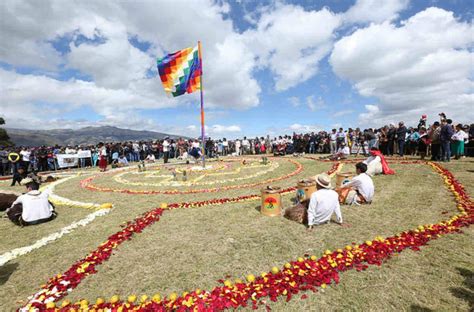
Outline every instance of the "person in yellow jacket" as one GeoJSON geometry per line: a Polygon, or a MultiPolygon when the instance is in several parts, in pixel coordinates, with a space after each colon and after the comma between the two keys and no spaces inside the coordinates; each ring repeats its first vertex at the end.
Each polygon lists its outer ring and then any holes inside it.
{"type": "Polygon", "coordinates": [[[17,171],[19,167],[20,161],[20,154],[15,151],[11,151],[8,155],[8,159],[11,165],[12,174],[15,174],[17,171]]]}

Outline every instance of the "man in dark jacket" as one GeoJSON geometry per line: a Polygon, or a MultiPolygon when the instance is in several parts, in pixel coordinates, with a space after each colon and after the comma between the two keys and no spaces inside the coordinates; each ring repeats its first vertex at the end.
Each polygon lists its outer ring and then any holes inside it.
{"type": "Polygon", "coordinates": [[[400,123],[399,121],[399,126],[396,132],[399,150],[399,154],[402,158],[404,155],[404,148],[406,137],[407,129],[405,126],[403,121],[401,121],[400,123]]]}
{"type": "Polygon", "coordinates": [[[442,125],[440,133],[440,137],[442,153],[441,160],[447,162],[449,162],[451,157],[451,150],[450,145],[451,137],[453,136],[454,132],[452,125],[452,120],[450,119],[445,119],[442,121],[442,125]]]}
{"type": "Polygon", "coordinates": [[[396,133],[396,129],[394,124],[390,124],[390,126],[387,135],[387,141],[388,139],[387,146],[387,155],[392,156],[394,152],[394,145],[396,133]]]}

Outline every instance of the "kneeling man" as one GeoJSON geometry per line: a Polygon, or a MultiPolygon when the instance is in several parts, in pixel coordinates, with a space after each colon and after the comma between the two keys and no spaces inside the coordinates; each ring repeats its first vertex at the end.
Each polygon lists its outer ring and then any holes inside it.
{"type": "Polygon", "coordinates": [[[39,184],[29,177],[22,180],[21,184],[26,186],[27,193],[21,195],[15,200],[10,208],[6,210],[7,215],[11,221],[18,225],[24,226],[25,225],[33,225],[43,223],[52,220],[56,217],[56,214],[53,207],[48,200],[49,193],[39,191],[39,184]]]}
{"type": "Polygon", "coordinates": [[[357,176],[353,178],[350,182],[344,185],[338,190],[339,196],[339,200],[341,203],[350,205],[355,204],[362,204],[371,203],[374,195],[374,191],[375,191],[373,182],[371,178],[367,173],[367,164],[360,162],[355,165],[356,168],[357,176]]]}
{"type": "Polygon", "coordinates": [[[310,200],[308,211],[308,227],[311,231],[314,225],[318,225],[328,223],[330,222],[332,214],[336,213],[336,222],[342,225],[342,216],[338,199],[338,195],[335,191],[331,189],[331,182],[330,177],[326,174],[321,174],[316,177],[317,187],[317,191],[312,194],[310,200]]]}

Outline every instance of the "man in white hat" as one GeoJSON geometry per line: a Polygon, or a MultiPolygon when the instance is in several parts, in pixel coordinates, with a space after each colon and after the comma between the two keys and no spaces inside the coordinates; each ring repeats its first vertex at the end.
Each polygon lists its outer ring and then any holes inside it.
{"type": "Polygon", "coordinates": [[[21,181],[21,184],[26,186],[27,193],[21,195],[15,200],[10,208],[6,210],[7,215],[11,221],[18,225],[31,225],[38,224],[52,220],[56,217],[53,206],[49,203],[48,199],[49,193],[39,191],[39,184],[34,180],[30,178],[26,178],[21,181]]]}
{"type": "Polygon", "coordinates": [[[317,176],[316,175],[317,191],[311,195],[308,211],[308,229],[311,230],[314,225],[326,224],[330,222],[332,214],[336,213],[336,222],[341,225],[343,221],[338,198],[338,194],[332,189],[330,177],[326,174],[321,174],[317,176]]]}

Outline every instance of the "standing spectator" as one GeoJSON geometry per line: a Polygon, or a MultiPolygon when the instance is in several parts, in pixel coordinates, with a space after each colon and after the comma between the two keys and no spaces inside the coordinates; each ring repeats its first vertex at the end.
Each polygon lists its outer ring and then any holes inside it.
{"type": "Polygon", "coordinates": [[[47,155],[47,159],[48,169],[51,171],[56,170],[54,154],[51,152],[50,151],[47,155]]]}
{"type": "Polygon", "coordinates": [[[238,138],[235,142],[235,151],[238,157],[239,156],[241,155],[241,142],[238,138]]]}
{"type": "Polygon", "coordinates": [[[387,155],[392,156],[393,156],[394,152],[394,148],[396,133],[396,129],[394,124],[392,123],[391,123],[387,133],[387,155]]]}
{"type": "Polygon", "coordinates": [[[97,166],[97,163],[99,158],[99,154],[98,150],[94,148],[94,150],[92,152],[92,166],[95,167],[97,166]]]}
{"type": "Polygon", "coordinates": [[[384,155],[388,155],[388,126],[384,126],[384,127],[380,129],[379,134],[379,149],[384,155]]]}
{"type": "Polygon", "coordinates": [[[169,149],[170,145],[169,141],[169,137],[165,137],[162,144],[163,148],[164,163],[168,163],[169,153],[169,149]]]}
{"type": "Polygon", "coordinates": [[[248,155],[250,151],[250,143],[244,135],[244,137],[242,141],[242,155],[248,155]]]}
{"type": "Polygon", "coordinates": [[[205,153],[207,157],[211,158],[215,155],[213,155],[214,147],[214,141],[210,138],[212,137],[208,137],[208,138],[205,143],[205,153]]]}
{"type": "Polygon", "coordinates": [[[429,138],[431,142],[431,160],[434,161],[438,161],[442,158],[440,158],[441,145],[440,136],[440,132],[441,128],[440,127],[440,123],[436,120],[431,127],[428,134],[429,138]]]}
{"type": "Polygon", "coordinates": [[[405,126],[403,121],[401,121],[400,123],[399,121],[399,126],[396,132],[398,145],[399,151],[399,156],[402,157],[404,156],[404,149],[407,131],[407,129],[405,126]]]}
{"type": "Polygon", "coordinates": [[[426,125],[427,117],[426,115],[422,115],[421,119],[419,121],[419,125],[418,123],[417,129],[420,130],[421,128],[425,128],[426,130],[426,125]]]}
{"type": "MultiPolygon", "coordinates": [[[[368,149],[370,150],[374,147],[375,147],[377,141],[376,136],[372,128],[368,128],[370,129],[364,130],[365,141],[369,142],[368,143],[368,149]]],[[[365,155],[365,152],[364,153],[365,155]]]]}
{"type": "Polygon", "coordinates": [[[335,154],[337,150],[337,136],[336,129],[332,129],[332,131],[330,135],[330,152],[331,154],[335,154]]]}
{"type": "Polygon", "coordinates": [[[42,146],[37,150],[36,155],[38,163],[38,170],[41,171],[46,171],[48,170],[47,155],[47,151],[45,146],[42,146]]]}
{"type": "Polygon", "coordinates": [[[310,154],[314,154],[316,151],[316,137],[314,133],[315,132],[312,132],[309,139],[309,148],[308,153],[310,154]]]}
{"type": "Polygon", "coordinates": [[[1,150],[0,153],[0,171],[1,175],[6,176],[10,174],[9,167],[8,155],[8,151],[6,150],[1,150]]]}
{"type": "Polygon", "coordinates": [[[106,147],[103,143],[99,143],[98,147],[99,149],[99,167],[101,172],[105,172],[107,168],[107,151],[106,147]]]}
{"type": "Polygon", "coordinates": [[[418,145],[420,137],[419,133],[417,130],[417,129],[410,128],[410,133],[408,139],[408,144],[409,154],[412,155],[416,155],[418,145]]]}
{"type": "Polygon", "coordinates": [[[468,142],[466,150],[466,156],[474,157],[474,124],[471,124],[467,131],[466,131],[468,134],[468,142]]]}
{"type": "Polygon", "coordinates": [[[456,124],[456,131],[451,138],[453,143],[452,142],[453,146],[452,152],[455,157],[455,159],[460,159],[464,154],[464,146],[465,142],[466,134],[463,130],[463,128],[462,124],[458,124],[457,126],[456,124]]]}
{"type": "Polygon", "coordinates": [[[422,126],[419,130],[420,140],[419,138],[418,145],[418,151],[422,161],[423,160],[424,160],[426,156],[428,147],[431,142],[429,138],[428,134],[425,128],[423,127],[422,126]]]}
{"type": "Polygon", "coordinates": [[[452,120],[450,119],[443,119],[440,133],[440,137],[442,153],[441,160],[445,162],[449,162],[451,157],[451,152],[450,141],[454,133],[454,131],[452,127],[452,120]]]}
{"type": "Polygon", "coordinates": [[[272,146],[271,142],[270,137],[268,134],[265,140],[265,147],[266,153],[271,153],[272,151],[272,146]]]}
{"type": "Polygon", "coordinates": [[[28,172],[30,164],[30,161],[31,151],[29,150],[25,147],[23,147],[20,152],[21,158],[21,164],[25,170],[27,172],[28,172]]]}
{"type": "MultiPolygon", "coordinates": [[[[79,164],[81,168],[84,168],[85,166],[86,160],[87,159],[82,157],[80,158],[79,159],[79,164]]],[[[79,153],[83,151],[82,145],[81,147],[80,145],[77,151],[79,153]]]]}
{"type": "Polygon", "coordinates": [[[138,141],[135,141],[132,145],[132,161],[136,162],[140,160],[140,149],[138,141]]]}
{"type": "Polygon", "coordinates": [[[11,173],[14,174],[16,173],[18,168],[19,168],[21,162],[21,158],[20,154],[13,150],[8,155],[8,159],[10,163],[11,167],[11,173]]]}
{"type": "Polygon", "coordinates": [[[223,138],[223,143],[222,141],[223,149],[223,155],[226,156],[229,154],[229,143],[226,138],[223,138]]]}
{"type": "Polygon", "coordinates": [[[260,154],[266,154],[266,146],[264,137],[261,137],[260,140],[260,154]]]}
{"type": "Polygon", "coordinates": [[[336,136],[336,150],[338,150],[342,147],[341,146],[343,142],[345,145],[346,141],[345,143],[346,136],[344,132],[342,126],[337,133],[336,136]]]}

